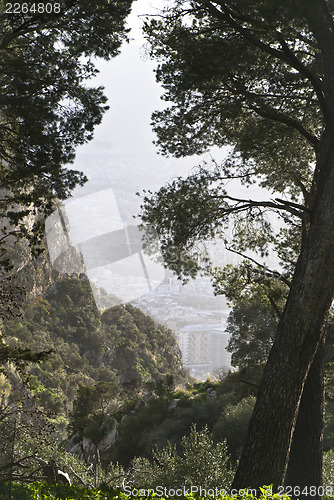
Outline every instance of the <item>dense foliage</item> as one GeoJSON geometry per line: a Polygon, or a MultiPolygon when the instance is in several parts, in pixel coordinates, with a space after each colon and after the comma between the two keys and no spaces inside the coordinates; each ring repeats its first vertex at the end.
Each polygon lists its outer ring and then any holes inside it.
{"type": "Polygon", "coordinates": [[[1,132],[0,149],[0,186],[1,192],[0,217],[6,217],[12,225],[2,224],[3,232],[13,231],[17,235],[25,235],[36,241],[37,232],[42,226],[41,221],[35,221],[34,231],[24,223],[23,217],[38,210],[49,212],[55,197],[62,199],[68,196],[76,184],[82,184],[85,180],[84,174],[67,168],[69,163],[73,162],[77,146],[91,139],[94,127],[99,123],[106,108],[106,99],[101,88],[87,87],[86,83],[97,71],[93,61],[95,57],[111,58],[117,55],[121,44],[126,38],[125,20],[130,11],[132,0],[110,2],[106,0],[62,0],[45,4],[45,9],[26,8],[28,4],[21,0],[15,4],[18,13],[8,12],[10,4],[0,3],[0,66],[1,70],[0,85],[0,128],[1,132]]]}
{"type": "Polygon", "coordinates": [[[262,303],[257,300],[244,300],[240,299],[235,305],[228,318],[226,331],[231,334],[228,346],[228,351],[232,353],[231,360],[233,366],[250,366],[267,360],[275,335],[277,326],[277,317],[270,303],[262,302],[262,303]]]}
{"type": "MultiPolygon", "coordinates": [[[[8,345],[17,348],[29,347],[33,351],[52,351],[48,358],[37,365],[31,365],[28,370],[29,382],[39,405],[49,411],[55,412],[59,420],[68,416],[80,386],[89,388],[106,386],[115,396],[121,391],[139,389],[147,384],[171,373],[175,378],[182,376],[180,356],[180,352],[172,332],[155,322],[139,310],[129,305],[116,306],[107,310],[102,314],[97,310],[88,280],[84,278],[66,278],[55,283],[45,297],[38,296],[24,307],[20,318],[10,318],[3,322],[3,329],[8,345]]],[[[97,392],[109,394],[105,389],[97,392]]],[[[15,390],[15,380],[12,386],[15,390]]],[[[88,414],[89,404],[86,408],[88,414]]]]}
{"type": "Polygon", "coordinates": [[[212,432],[215,444],[226,439],[228,452],[234,459],[238,458],[249,421],[250,411],[246,416],[241,415],[244,399],[256,394],[262,371],[262,367],[256,367],[229,374],[223,381],[210,381],[189,385],[184,389],[179,388],[174,391],[166,390],[164,394],[149,399],[143,398],[138,408],[134,412],[136,401],[129,406],[125,405],[115,416],[120,420],[118,431],[118,441],[112,451],[112,458],[114,462],[118,461],[127,468],[134,457],[154,458],[152,452],[155,448],[161,449],[170,443],[180,454],[182,449],[181,445],[183,437],[189,434],[194,423],[199,431],[206,427],[212,432]],[[221,426],[221,421],[224,417],[229,421],[228,425],[221,426]],[[235,410],[232,417],[228,417],[232,408],[235,410]],[[238,434],[238,440],[233,436],[238,434]]]}
{"type": "Polygon", "coordinates": [[[140,484],[142,488],[152,488],[163,487],[167,489],[199,487],[207,489],[213,489],[223,485],[227,490],[231,483],[233,476],[233,472],[230,466],[226,443],[225,440],[215,444],[206,426],[200,431],[196,431],[196,425],[193,425],[189,435],[182,438],[180,452],[178,453],[175,446],[170,443],[162,449],[155,449],[153,453],[153,458],[152,462],[146,459],[140,458],[133,461],[132,465],[134,472],[131,476],[131,480],[132,484],[140,484]]]}
{"type": "MultiPolygon", "coordinates": [[[[117,499],[124,500],[132,500],[139,497],[144,500],[148,500],[152,498],[152,492],[147,489],[133,487],[129,496],[122,491],[104,487],[100,489],[88,490],[82,487],[76,487],[53,485],[51,486],[39,483],[29,485],[19,485],[15,484],[12,489],[12,499],[15,500],[109,500],[117,499]]],[[[259,490],[259,494],[255,497],[252,491],[244,491],[241,497],[247,500],[267,500],[273,498],[276,500],[290,500],[287,495],[278,496],[273,494],[269,486],[265,486],[259,490]]],[[[192,500],[196,492],[195,487],[192,493],[190,490],[178,493],[177,497],[186,500],[192,500]]],[[[9,488],[5,485],[1,485],[0,500],[7,500],[9,492],[9,488]]],[[[231,496],[226,493],[222,494],[217,493],[217,498],[223,500],[235,500],[240,497],[235,495],[231,496]]],[[[200,495],[195,495],[199,500],[212,496],[211,490],[207,490],[207,496],[204,488],[200,495]]],[[[175,498],[176,490],[170,490],[174,495],[172,496],[164,494],[162,498],[175,498]]],[[[325,499],[333,498],[333,496],[325,495],[325,499]]]]}
{"type": "Polygon", "coordinates": [[[228,2],[223,0],[196,0],[187,3],[174,0],[157,16],[147,21],[146,30],[152,56],[158,63],[156,74],[164,89],[163,99],[168,102],[167,108],[153,113],[153,125],[162,154],[183,156],[204,152],[212,146],[229,146],[229,155],[221,164],[203,165],[187,179],[178,178],[155,193],[145,193],[141,219],[147,228],[147,242],[157,246],[157,233],[164,263],[180,276],[193,277],[199,272],[209,272],[214,276],[216,291],[224,293],[226,281],[233,282],[233,274],[226,269],[215,271],[208,257],[201,249],[206,241],[221,237],[228,249],[248,259],[234,272],[241,271],[246,286],[251,283],[281,281],[285,287],[279,304],[271,297],[279,321],[249,428],[249,433],[234,481],[234,486],[269,482],[301,485],[321,483],[323,398],[322,353],[324,330],[333,297],[334,282],[333,229],[334,184],[333,85],[333,3],[326,0],[279,2],[257,0],[228,2]],[[268,189],[273,194],[262,198],[236,195],[230,187],[234,180],[249,186],[254,182],[268,189]],[[282,264],[279,272],[267,268],[263,260],[274,247],[282,264]],[[285,227],[280,231],[268,218],[268,212],[278,214],[285,227]]]}

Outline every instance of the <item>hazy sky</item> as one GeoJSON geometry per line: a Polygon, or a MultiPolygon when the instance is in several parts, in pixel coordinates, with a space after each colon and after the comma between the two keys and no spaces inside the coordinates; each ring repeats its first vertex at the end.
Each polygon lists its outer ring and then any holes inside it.
{"type": "MultiPolygon", "coordinates": [[[[160,99],[163,90],[155,81],[154,69],[155,63],[146,57],[143,37],[141,33],[142,19],[138,16],[156,11],[156,7],[166,4],[166,0],[135,0],[128,23],[132,28],[130,44],[124,44],[120,55],[110,61],[98,61],[97,65],[100,71],[98,77],[93,80],[94,84],[104,86],[110,108],[104,116],[101,124],[95,129],[94,138],[91,142],[79,148],[74,167],[85,172],[91,181],[83,188],[77,189],[74,193],[74,198],[100,189],[113,188],[116,196],[124,206],[119,209],[127,219],[128,211],[124,204],[124,193],[132,194],[134,207],[138,206],[139,202],[134,193],[145,188],[158,188],[172,178],[179,175],[186,176],[192,168],[212,155],[216,161],[221,161],[227,152],[214,147],[210,152],[199,157],[176,159],[159,156],[157,149],[153,144],[154,136],[150,124],[152,111],[161,108],[166,104],[160,99]]],[[[264,196],[257,187],[254,193],[260,197],[264,196]]]]}
{"type": "MultiPolygon", "coordinates": [[[[145,56],[144,40],[141,33],[142,21],[138,15],[155,12],[154,6],[165,5],[167,1],[153,0],[136,0],[128,22],[132,29],[130,43],[124,44],[120,55],[110,61],[98,61],[97,65],[100,71],[98,77],[87,84],[92,85],[102,85],[108,98],[109,110],[104,116],[101,124],[95,129],[94,140],[78,149],[74,167],[84,172],[90,180],[83,188],[77,188],[66,204],[70,223],[71,239],[75,244],[110,231],[110,224],[117,229],[123,225],[134,224],[133,216],[139,213],[140,200],[134,193],[143,189],[157,189],[175,176],[185,176],[204,159],[209,159],[211,154],[219,163],[227,152],[215,148],[205,155],[184,159],[166,158],[159,155],[157,149],[153,144],[154,137],[150,124],[152,112],[166,104],[161,100],[162,88],[155,82],[154,67],[155,63],[145,56]]],[[[250,190],[258,199],[268,198],[268,194],[256,187],[250,190]]],[[[250,197],[250,193],[236,186],[233,190],[233,194],[250,197]]]]}
{"type": "MultiPolygon", "coordinates": [[[[173,176],[186,174],[197,161],[190,159],[183,160],[167,159],[158,155],[155,147],[152,143],[154,136],[151,130],[150,123],[152,112],[163,104],[160,99],[161,89],[155,81],[155,77],[153,71],[154,63],[144,57],[143,39],[139,37],[141,21],[137,17],[137,12],[149,12],[151,3],[146,0],[134,1],[134,10],[128,24],[136,26],[130,36],[138,38],[128,44],[124,44],[120,55],[111,61],[98,61],[99,75],[93,83],[104,86],[110,110],[105,114],[101,125],[96,128],[93,141],[78,149],[75,167],[84,171],[95,184],[99,185],[98,179],[103,178],[104,185],[109,182],[113,186],[124,186],[128,190],[137,191],[145,187],[154,186],[158,187],[173,176]]],[[[87,185],[84,191],[92,189],[87,185]]],[[[79,195],[78,189],[74,195],[79,195]]]]}

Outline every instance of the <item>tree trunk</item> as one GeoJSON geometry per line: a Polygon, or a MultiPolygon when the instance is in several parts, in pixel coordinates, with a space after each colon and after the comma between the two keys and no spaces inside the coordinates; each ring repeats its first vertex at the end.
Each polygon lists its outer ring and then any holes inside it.
{"type": "Polygon", "coordinates": [[[322,485],[322,466],[323,444],[324,414],[324,381],[323,358],[323,341],[316,354],[310,369],[304,386],[295,429],[293,435],[289,458],[288,467],[285,482],[285,486],[289,495],[297,499],[304,500],[310,496],[315,500],[320,500],[319,489],[322,485]],[[293,487],[292,493],[289,492],[289,487],[293,487]],[[309,487],[313,487],[312,491],[309,487]]]}
{"type": "Polygon", "coordinates": [[[317,165],[323,180],[317,187],[307,235],[303,243],[285,308],[279,324],[277,334],[265,368],[245,445],[233,483],[232,487],[238,489],[273,484],[275,489],[284,484],[292,437],[296,422],[302,393],[309,370],[319,345],[333,295],[334,286],[334,139],[329,132],[323,139],[317,165]]]}

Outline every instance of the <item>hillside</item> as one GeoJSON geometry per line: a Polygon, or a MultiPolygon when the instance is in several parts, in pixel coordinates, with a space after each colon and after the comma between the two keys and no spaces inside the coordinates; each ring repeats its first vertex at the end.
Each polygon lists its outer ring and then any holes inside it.
{"type": "Polygon", "coordinates": [[[88,280],[82,274],[80,278],[66,278],[56,281],[43,296],[35,297],[22,308],[22,316],[5,320],[3,324],[3,332],[9,346],[28,347],[34,351],[53,350],[46,361],[36,365],[32,365],[28,368],[29,382],[39,405],[46,410],[56,413],[58,421],[66,422],[80,386],[92,386],[101,383],[109,384],[115,388],[115,393],[119,394],[125,391],[139,390],[148,383],[152,383],[170,374],[177,380],[182,380],[182,372],[180,352],[173,332],[158,324],[139,310],[129,305],[117,305],[108,309],[101,313],[97,310],[88,280]]]}

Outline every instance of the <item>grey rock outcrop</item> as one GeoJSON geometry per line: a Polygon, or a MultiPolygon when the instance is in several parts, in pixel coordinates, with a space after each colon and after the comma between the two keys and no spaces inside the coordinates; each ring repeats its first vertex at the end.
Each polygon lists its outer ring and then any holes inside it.
{"type": "Polygon", "coordinates": [[[76,455],[79,459],[83,460],[89,464],[98,461],[108,463],[110,460],[110,456],[112,448],[116,442],[118,423],[116,420],[109,416],[105,420],[101,425],[99,429],[103,437],[98,442],[94,442],[90,437],[84,436],[81,439],[78,432],[69,440],[67,447],[67,451],[76,455]]]}

